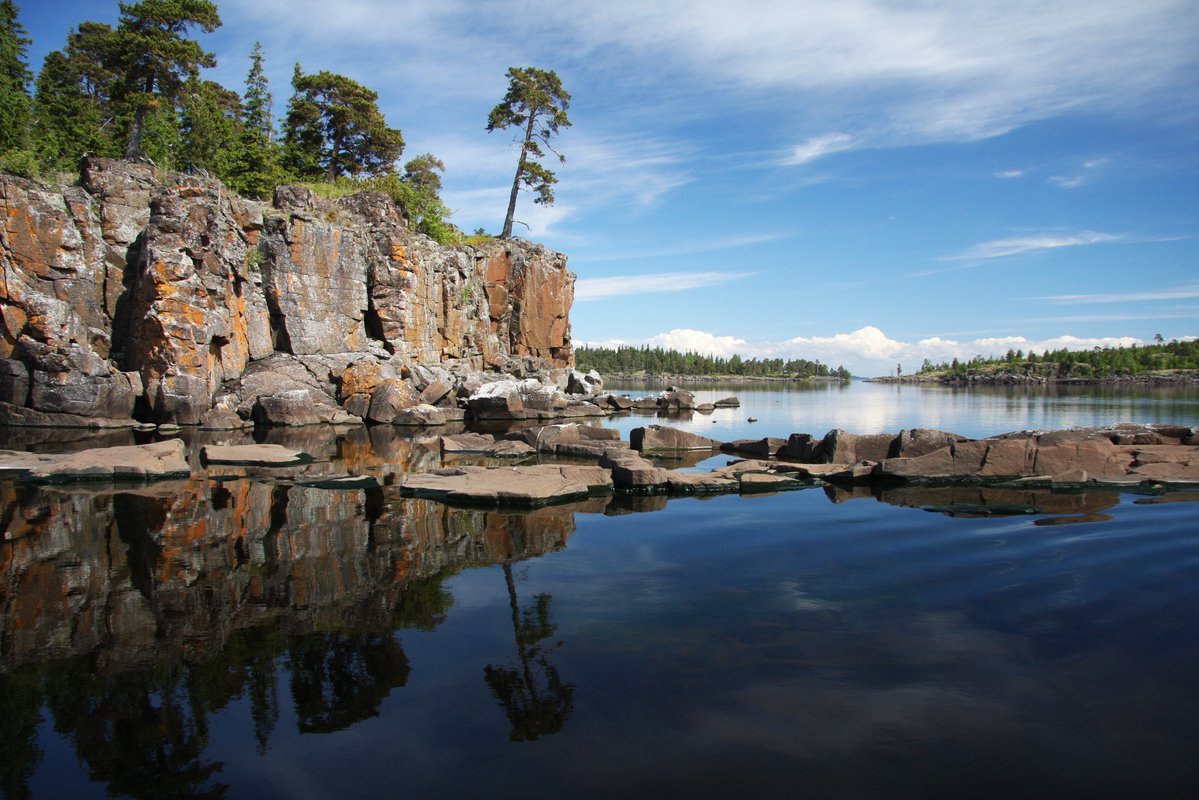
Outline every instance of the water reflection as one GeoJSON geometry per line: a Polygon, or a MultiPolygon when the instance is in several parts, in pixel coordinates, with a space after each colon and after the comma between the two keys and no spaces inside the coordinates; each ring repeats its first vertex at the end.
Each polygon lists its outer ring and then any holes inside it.
{"type": "MultiPolygon", "coordinates": [[[[23,797],[47,752],[44,719],[71,748],[89,777],[117,796],[221,797],[228,792],[212,721],[239,715],[261,755],[282,737],[332,735],[378,718],[430,663],[404,647],[410,637],[446,627],[456,600],[445,584],[469,568],[484,567],[496,595],[506,595],[505,643],[500,650],[464,650],[477,687],[488,693],[506,727],[494,737],[514,742],[567,737],[584,694],[606,680],[648,682],[641,698],[662,692],[651,686],[670,653],[682,654],[680,703],[696,722],[718,713],[690,699],[690,681],[712,673],[734,687],[738,671],[803,688],[804,704],[780,706],[735,728],[750,735],[774,714],[789,714],[806,728],[838,715],[822,688],[804,683],[803,672],[775,675],[779,665],[835,651],[840,641],[872,676],[895,635],[892,620],[878,629],[887,635],[863,648],[861,628],[842,629],[841,616],[876,601],[891,615],[909,606],[908,593],[886,583],[899,578],[871,569],[849,569],[845,588],[825,586],[839,573],[817,561],[788,575],[803,622],[761,609],[741,617],[742,590],[726,593],[727,570],[745,556],[731,551],[687,580],[716,590],[695,595],[693,612],[641,632],[616,626],[621,640],[602,652],[608,661],[643,651],[645,660],[602,679],[565,653],[580,630],[561,625],[555,612],[585,603],[600,610],[610,597],[629,603],[654,587],[641,578],[623,589],[619,573],[584,585],[565,582],[522,595],[517,563],[566,549],[582,517],[657,512],[678,503],[688,517],[713,521],[742,500],[725,497],[713,503],[656,496],[614,496],[522,513],[466,509],[399,497],[398,488],[332,489],[230,476],[153,485],[66,491],[0,482],[0,505],[5,531],[0,551],[0,783],[7,797],[23,797]],[[704,646],[712,620],[728,638],[704,646]],[[787,643],[798,636],[803,644],[792,653],[787,643]]],[[[1035,513],[1039,522],[1102,519],[1121,499],[1109,492],[1064,493],[975,487],[825,489],[831,508],[855,499],[962,517],[1035,513]]],[[[1008,591],[1010,564],[958,559],[950,572],[928,578],[938,592],[967,596],[996,580],[994,591],[1008,591]]],[[[368,469],[384,468],[375,455],[354,455],[354,438],[337,445],[339,457],[368,469]]],[[[410,465],[425,457],[425,445],[415,441],[390,453],[410,465]]],[[[981,603],[966,608],[986,630],[1003,612],[981,603]]],[[[896,651],[911,652],[920,637],[907,631],[896,651]]],[[[1057,565],[1044,575],[1059,603],[1057,565]]],[[[846,558],[839,546],[828,551],[830,558],[846,558]]]]}

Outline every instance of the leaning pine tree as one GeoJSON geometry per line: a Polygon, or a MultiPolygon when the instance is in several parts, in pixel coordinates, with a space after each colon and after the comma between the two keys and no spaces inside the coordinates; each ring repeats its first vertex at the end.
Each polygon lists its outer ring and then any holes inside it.
{"type": "Polygon", "coordinates": [[[508,68],[509,85],[505,98],[489,113],[487,131],[515,127],[521,130],[521,150],[502,231],[501,238],[510,239],[518,194],[522,186],[536,192],[535,204],[549,205],[554,202],[553,184],[557,183],[556,175],[535,159],[544,157],[543,146],[558,157],[560,163],[565,163],[565,157],[550,146],[549,140],[560,128],[572,125],[566,114],[571,96],[563,89],[560,79],[554,71],[546,71],[534,67],[518,68],[508,68]]]}

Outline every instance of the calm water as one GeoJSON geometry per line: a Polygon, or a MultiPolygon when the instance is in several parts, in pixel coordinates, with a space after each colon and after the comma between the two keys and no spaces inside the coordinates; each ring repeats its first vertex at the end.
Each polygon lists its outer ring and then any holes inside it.
{"type": "MultiPolygon", "coordinates": [[[[270,432],[327,460],[297,478],[231,473],[154,486],[60,491],[0,483],[0,786],[9,797],[378,797],[443,795],[477,797],[1195,797],[1199,782],[1199,492],[1161,495],[958,489],[839,492],[817,488],[777,495],[710,499],[614,498],[520,513],[459,509],[397,497],[396,474],[437,465],[436,441],[375,430],[335,437],[326,431],[270,432]],[[332,490],[303,484],[344,465],[382,478],[381,489],[332,490]]],[[[624,430],[657,421],[728,439],[843,428],[862,433],[925,425],[977,436],[1024,428],[1134,421],[1199,423],[1199,396],[1194,389],[1150,394],[955,392],[857,384],[814,391],[703,387],[705,397],[740,395],[743,408],[688,419],[624,418],[607,422],[624,430]]],[[[42,449],[82,447],[82,443],[18,439],[42,449]]]]}

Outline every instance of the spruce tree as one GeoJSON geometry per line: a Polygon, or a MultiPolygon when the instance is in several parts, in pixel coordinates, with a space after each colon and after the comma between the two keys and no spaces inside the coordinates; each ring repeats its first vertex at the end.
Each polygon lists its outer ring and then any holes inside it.
{"type": "Polygon", "coordinates": [[[246,78],[241,132],[240,151],[229,184],[242,194],[260,198],[266,197],[285,178],[280,162],[281,154],[275,139],[272,108],[273,102],[263,64],[264,58],[261,43],[257,41],[251,54],[251,66],[246,78]]]}
{"type": "Polygon", "coordinates": [[[86,152],[112,157],[120,156],[121,150],[116,137],[118,124],[116,108],[112,100],[112,89],[116,77],[111,67],[114,32],[110,26],[88,20],[69,33],[65,49],[47,54],[36,82],[34,136],[35,148],[42,162],[48,167],[59,170],[75,170],[81,155],[86,152]]]}
{"type": "Polygon", "coordinates": [[[18,20],[18,8],[12,0],[0,0],[0,153],[10,150],[25,148],[28,144],[30,121],[30,103],[29,88],[32,76],[28,68],[27,47],[31,42],[26,36],[26,31],[18,20]]]}
{"type": "Polygon", "coordinates": [[[187,81],[181,113],[181,128],[184,165],[190,168],[203,170],[225,181],[235,174],[240,155],[242,136],[242,104],[237,94],[214,82],[193,77],[187,81]]]}

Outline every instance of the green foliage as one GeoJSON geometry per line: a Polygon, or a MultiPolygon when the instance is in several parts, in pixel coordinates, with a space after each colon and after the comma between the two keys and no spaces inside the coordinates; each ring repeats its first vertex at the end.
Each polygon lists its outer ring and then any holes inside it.
{"type": "Polygon", "coordinates": [[[459,242],[460,234],[446,219],[450,214],[430,184],[420,186],[404,177],[394,173],[364,178],[340,177],[331,182],[308,183],[304,185],[320,198],[334,200],[361,192],[370,191],[383,192],[401,207],[412,229],[429,236],[441,244],[453,244],[459,242]]]}
{"type": "Polygon", "coordinates": [[[297,63],[293,81],[294,93],[290,102],[284,130],[286,164],[299,178],[316,179],[321,177],[330,182],[341,176],[368,176],[391,173],[404,145],[401,131],[388,127],[377,105],[377,93],[342,75],[325,71],[305,76],[297,63]]]}
{"type": "Polygon", "coordinates": [[[35,152],[23,149],[12,149],[0,154],[0,172],[16,175],[33,180],[41,180],[43,176],[38,156],[35,152]]]}
{"type": "Polygon", "coordinates": [[[26,50],[31,41],[25,35],[26,31],[18,20],[18,8],[12,0],[0,0],[0,152],[27,147],[28,143],[31,115],[29,88],[32,78],[28,65],[26,50]]]}
{"type": "Polygon", "coordinates": [[[287,179],[281,163],[281,150],[275,139],[272,109],[272,98],[263,65],[264,58],[261,45],[257,41],[251,54],[251,67],[246,79],[246,88],[243,103],[243,115],[237,161],[228,182],[233,189],[244,195],[259,198],[267,198],[275,187],[287,179]]]}
{"type": "Polygon", "coordinates": [[[36,149],[43,164],[55,170],[75,170],[84,152],[111,157],[119,156],[122,151],[115,135],[118,127],[117,112],[111,95],[116,76],[110,66],[114,32],[107,24],[84,22],[68,35],[65,49],[48,53],[36,83],[34,136],[36,149]]]}
{"type": "Polygon", "coordinates": [[[518,193],[522,187],[533,191],[536,195],[534,202],[547,205],[555,202],[553,187],[557,182],[556,175],[537,160],[545,155],[543,147],[553,153],[564,164],[565,156],[556,152],[548,142],[563,127],[569,127],[571,123],[567,116],[571,96],[564,89],[556,73],[532,67],[522,68],[510,67],[507,72],[509,87],[503,100],[490,112],[486,128],[487,132],[514,127],[520,130],[521,150],[500,238],[510,238],[518,193]]]}
{"type": "Polygon", "coordinates": [[[575,358],[579,368],[585,370],[594,369],[603,374],[635,374],[658,375],[769,377],[784,378],[834,378],[848,381],[852,375],[842,366],[832,369],[818,360],[794,359],[743,359],[738,353],[728,358],[701,355],[693,352],[684,353],[672,349],[626,346],[611,348],[582,346],[575,349],[575,358]]]}
{"type": "Polygon", "coordinates": [[[238,95],[214,82],[193,77],[188,80],[183,101],[180,122],[182,141],[182,161],[189,168],[203,170],[227,182],[235,175],[241,154],[242,134],[242,105],[238,95]]]}
{"type": "Polygon", "coordinates": [[[222,24],[215,4],[206,0],[143,0],[136,4],[120,3],[121,19],[112,41],[110,56],[117,77],[113,95],[129,115],[129,120],[125,158],[137,158],[143,154],[143,136],[148,115],[177,100],[187,80],[196,76],[200,67],[213,67],[216,63],[214,55],[203,50],[198,43],[181,35],[193,26],[210,33],[222,24]]]}
{"type": "Polygon", "coordinates": [[[1031,377],[1060,378],[1080,378],[1141,375],[1159,371],[1199,369],[1199,340],[1163,342],[1158,344],[1073,351],[1065,349],[1046,351],[1039,355],[1031,351],[1027,355],[1020,351],[1008,351],[1003,358],[987,358],[976,356],[968,362],[962,362],[955,358],[949,363],[932,364],[926,360],[920,371],[923,375],[948,377],[983,376],[999,373],[1016,373],[1031,377]]]}

